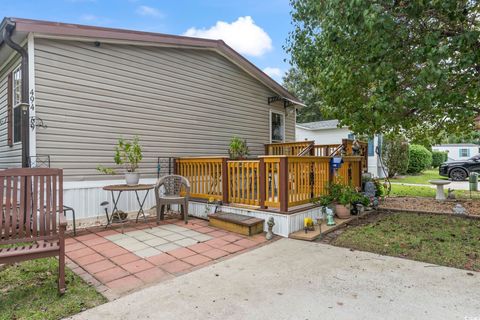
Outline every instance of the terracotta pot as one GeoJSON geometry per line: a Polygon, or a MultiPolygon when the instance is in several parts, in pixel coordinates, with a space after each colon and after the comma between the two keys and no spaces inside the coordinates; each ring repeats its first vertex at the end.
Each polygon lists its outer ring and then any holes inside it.
{"type": "Polygon", "coordinates": [[[350,212],[350,208],[346,206],[340,204],[336,204],[335,207],[335,212],[338,218],[342,219],[346,219],[351,217],[350,212]]]}

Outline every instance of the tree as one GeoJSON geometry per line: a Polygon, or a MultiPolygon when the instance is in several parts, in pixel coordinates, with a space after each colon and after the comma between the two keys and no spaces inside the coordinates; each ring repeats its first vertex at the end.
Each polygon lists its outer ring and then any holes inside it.
{"type": "Polygon", "coordinates": [[[321,101],[316,88],[306,81],[306,76],[302,72],[292,67],[283,78],[283,84],[287,90],[288,90],[304,102],[306,106],[300,109],[297,114],[297,122],[301,123],[325,120],[322,113],[320,102],[321,101]]]}
{"type": "Polygon", "coordinates": [[[403,136],[399,135],[391,135],[389,136],[385,136],[382,148],[382,159],[386,167],[387,167],[388,177],[391,178],[398,174],[402,175],[407,173],[408,166],[409,162],[409,145],[407,140],[403,136]]]}
{"type": "Polygon", "coordinates": [[[480,3],[474,0],[376,1],[357,0],[349,1],[325,0],[291,0],[294,30],[290,34],[286,47],[291,56],[291,63],[305,75],[308,82],[317,90],[320,104],[328,117],[338,119],[356,133],[365,134],[396,132],[404,133],[412,140],[421,140],[425,135],[437,140],[446,133],[460,133],[472,130],[474,117],[480,113],[479,99],[480,77],[480,3]]]}

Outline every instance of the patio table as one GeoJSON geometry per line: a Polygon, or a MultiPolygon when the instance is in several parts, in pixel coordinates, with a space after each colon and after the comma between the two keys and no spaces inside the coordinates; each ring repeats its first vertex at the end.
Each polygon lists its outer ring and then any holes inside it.
{"type": "Polygon", "coordinates": [[[118,206],[118,202],[122,193],[125,192],[135,192],[136,198],[140,208],[137,213],[136,222],[138,222],[138,219],[141,213],[145,222],[147,222],[143,207],[150,190],[151,190],[156,186],[152,184],[140,184],[134,185],[120,184],[118,185],[108,185],[103,187],[103,190],[110,191],[112,195],[113,205],[113,209],[110,215],[106,211],[107,223],[106,228],[113,223],[113,218],[116,212],[118,213],[119,223],[122,223],[122,232],[123,230],[123,223],[127,221],[127,219],[123,220],[120,217],[118,206]],[[138,193],[140,191],[146,191],[142,201],[138,193]],[[115,196],[115,192],[119,192],[116,198],[115,196]]]}

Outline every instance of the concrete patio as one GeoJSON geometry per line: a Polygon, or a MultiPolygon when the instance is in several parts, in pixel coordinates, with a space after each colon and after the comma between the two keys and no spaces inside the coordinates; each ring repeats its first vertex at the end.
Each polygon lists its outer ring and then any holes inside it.
{"type": "Polygon", "coordinates": [[[480,274],[403,259],[388,257],[315,243],[286,239],[282,239],[269,245],[150,287],[77,315],[73,319],[205,319],[401,319],[478,319],[480,315],[480,274]]]}
{"type": "Polygon", "coordinates": [[[258,246],[266,242],[264,234],[248,237],[240,235],[208,226],[208,222],[200,219],[190,219],[188,225],[176,219],[165,220],[159,227],[155,222],[137,224],[132,222],[127,225],[122,234],[120,225],[108,229],[97,227],[84,230],[76,237],[66,238],[66,244],[67,266],[89,283],[93,285],[109,299],[114,299],[128,292],[183,274],[258,246]]]}

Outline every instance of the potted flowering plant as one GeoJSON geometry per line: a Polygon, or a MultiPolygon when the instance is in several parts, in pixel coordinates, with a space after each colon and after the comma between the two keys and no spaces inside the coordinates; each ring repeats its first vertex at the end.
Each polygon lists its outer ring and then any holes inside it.
{"type": "MultiPolygon", "coordinates": [[[[142,149],[139,143],[139,137],[135,136],[132,141],[130,141],[120,138],[116,147],[115,148],[114,160],[115,164],[119,165],[123,165],[125,169],[125,179],[127,185],[133,185],[138,184],[140,178],[140,174],[136,170],[138,169],[140,161],[143,159],[142,149]]],[[[116,173],[114,169],[98,165],[97,170],[105,174],[111,175],[116,173]]]]}

